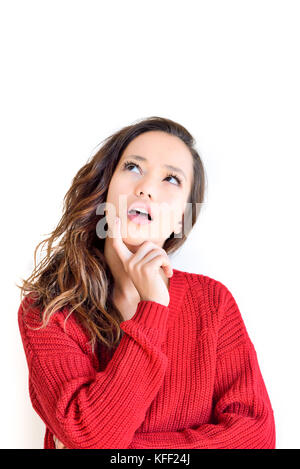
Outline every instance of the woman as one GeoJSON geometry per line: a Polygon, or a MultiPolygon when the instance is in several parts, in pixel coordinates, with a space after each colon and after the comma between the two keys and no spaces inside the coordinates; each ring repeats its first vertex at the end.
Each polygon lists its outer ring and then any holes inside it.
{"type": "Polygon", "coordinates": [[[178,123],[159,117],[151,117],[124,128],[109,137],[90,161],[79,170],[65,198],[64,213],[57,227],[48,239],[47,256],[29,279],[23,281],[22,292],[28,293],[22,301],[18,313],[20,331],[29,368],[29,388],[32,405],[46,425],[44,448],[120,448],[275,448],[275,426],[273,410],[259,367],[257,356],[234,298],[225,285],[207,276],[172,269],[170,257],[185,241],[199,214],[198,208],[203,202],[205,181],[203,165],[190,133],[178,123]],[[57,247],[52,243],[60,237],[57,247]]]}

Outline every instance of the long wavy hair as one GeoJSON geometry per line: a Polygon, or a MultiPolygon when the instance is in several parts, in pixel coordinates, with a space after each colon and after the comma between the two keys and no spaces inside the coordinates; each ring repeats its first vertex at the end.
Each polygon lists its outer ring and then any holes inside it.
{"type": "MultiPolygon", "coordinates": [[[[104,239],[100,239],[96,232],[96,225],[105,214],[99,217],[96,212],[97,205],[105,203],[111,178],[126,146],[137,136],[148,131],[162,131],[179,138],[187,145],[193,157],[193,179],[187,205],[187,211],[183,215],[182,226],[184,226],[184,217],[188,215],[190,219],[190,229],[194,226],[199,215],[204,198],[206,180],[204,167],[200,157],[195,148],[195,141],[191,134],[180,124],[166,118],[153,116],[127,126],[103,140],[100,148],[76,174],[69,189],[64,197],[62,216],[56,228],[51,232],[49,237],[41,241],[34,250],[34,269],[30,277],[22,280],[22,285],[17,285],[21,290],[21,301],[27,293],[34,301],[29,307],[38,308],[42,322],[41,327],[45,327],[55,312],[67,308],[69,313],[66,319],[74,312],[76,318],[88,333],[93,353],[98,342],[105,344],[109,349],[114,349],[118,344],[123,334],[120,324],[124,319],[112,299],[114,279],[104,256],[104,239]],[[40,246],[46,249],[46,256],[37,265],[36,256],[40,246]]],[[[165,241],[163,247],[168,254],[174,253],[186,241],[189,230],[185,229],[179,238],[172,233],[165,241]]]]}

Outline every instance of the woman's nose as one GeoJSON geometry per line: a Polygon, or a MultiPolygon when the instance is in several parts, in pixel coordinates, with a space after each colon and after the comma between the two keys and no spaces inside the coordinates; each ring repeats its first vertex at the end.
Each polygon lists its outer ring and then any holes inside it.
{"type": "Polygon", "coordinates": [[[151,198],[151,195],[149,194],[145,194],[142,190],[138,190],[136,193],[138,196],[147,195],[151,198]]]}
{"type": "Polygon", "coordinates": [[[150,184],[144,181],[139,183],[138,183],[135,189],[135,192],[137,196],[141,196],[143,195],[146,197],[152,198],[153,196],[154,190],[153,186],[152,188],[150,184]]]}

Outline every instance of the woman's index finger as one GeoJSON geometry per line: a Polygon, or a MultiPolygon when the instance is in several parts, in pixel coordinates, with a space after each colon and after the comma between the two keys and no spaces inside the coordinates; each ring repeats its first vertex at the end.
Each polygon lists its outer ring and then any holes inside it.
{"type": "Polygon", "coordinates": [[[122,261],[124,262],[128,260],[128,259],[132,257],[132,253],[131,252],[126,246],[123,241],[121,234],[121,222],[120,218],[116,216],[114,222],[113,231],[112,229],[113,239],[113,245],[122,261]]]}

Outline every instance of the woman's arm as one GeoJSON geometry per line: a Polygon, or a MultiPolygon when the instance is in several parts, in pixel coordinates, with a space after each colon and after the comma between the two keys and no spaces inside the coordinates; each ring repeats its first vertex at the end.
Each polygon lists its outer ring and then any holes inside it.
{"type": "MultiPolygon", "coordinates": [[[[38,330],[31,330],[22,319],[22,304],[19,309],[19,325],[29,368],[30,388],[30,397],[34,408],[51,432],[69,449],[127,448],[137,429],[143,422],[147,411],[162,384],[167,366],[167,357],[161,350],[161,344],[165,335],[168,316],[168,307],[151,301],[140,301],[135,314],[130,320],[122,322],[120,326],[125,332],[113,356],[104,371],[96,372],[89,355],[83,351],[78,342],[80,333],[78,326],[72,316],[66,322],[68,333],[64,329],[65,314],[61,312],[55,313],[46,327],[38,330]]],[[[32,317],[33,328],[38,312],[32,309],[26,317],[27,324],[32,317]]]]}
{"type": "Polygon", "coordinates": [[[244,344],[218,358],[216,373],[214,401],[215,400],[213,423],[204,424],[197,427],[189,428],[176,432],[168,432],[136,433],[128,449],[135,448],[190,449],[194,448],[201,449],[275,449],[275,425],[273,412],[259,368],[255,352],[250,344],[244,344]]]}
{"type": "Polygon", "coordinates": [[[220,306],[222,311],[218,336],[213,402],[213,419],[209,423],[175,432],[166,432],[136,433],[129,447],[134,448],[190,449],[194,448],[203,449],[275,449],[276,439],[274,414],[264,381],[260,370],[256,352],[250,339],[238,307],[232,295],[224,285],[220,283],[223,299],[220,306]]]}

